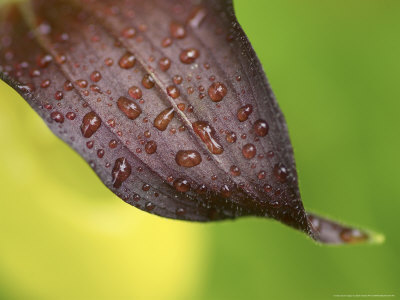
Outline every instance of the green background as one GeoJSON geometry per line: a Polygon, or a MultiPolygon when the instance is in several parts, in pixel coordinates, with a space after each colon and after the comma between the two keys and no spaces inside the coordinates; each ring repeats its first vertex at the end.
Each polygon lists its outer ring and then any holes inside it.
{"type": "Polygon", "coordinates": [[[386,237],[384,244],[335,247],[318,246],[299,233],[273,221],[250,218],[213,224],[194,224],[163,219],[131,208],[105,188],[80,157],[50,133],[42,121],[19,96],[4,84],[0,82],[0,299],[331,299],[336,294],[386,294],[399,296],[400,276],[399,200],[400,196],[399,182],[400,46],[400,1],[396,0],[235,0],[238,17],[261,60],[287,120],[295,152],[304,204],[307,209],[383,233],[386,237]]]}

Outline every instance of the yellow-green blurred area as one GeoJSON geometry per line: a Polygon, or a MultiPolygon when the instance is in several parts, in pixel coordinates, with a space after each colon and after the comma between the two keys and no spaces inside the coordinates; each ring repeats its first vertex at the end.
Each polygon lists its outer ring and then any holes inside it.
{"type": "Polygon", "coordinates": [[[259,55],[286,117],[295,151],[304,205],[307,209],[383,233],[386,237],[385,243],[378,245],[327,247],[318,246],[301,234],[273,221],[251,218],[208,224],[200,224],[163,219],[138,210],[126,204],[108,190],[80,157],[54,136],[30,107],[4,83],[0,85],[0,299],[327,299],[339,294],[378,294],[400,296],[399,180],[400,94],[400,1],[396,0],[235,0],[235,5],[239,19],[259,55]]]}

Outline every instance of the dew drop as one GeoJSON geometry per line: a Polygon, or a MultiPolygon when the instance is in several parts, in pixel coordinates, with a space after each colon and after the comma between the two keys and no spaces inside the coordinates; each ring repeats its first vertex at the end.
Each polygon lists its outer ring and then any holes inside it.
{"type": "Polygon", "coordinates": [[[242,122],[246,121],[253,111],[253,109],[252,105],[248,104],[239,109],[237,113],[237,117],[240,122],[242,122]]]}
{"type": "Polygon", "coordinates": [[[171,64],[171,60],[169,59],[170,58],[164,57],[160,59],[158,64],[161,70],[165,72],[166,71],[170,68],[171,64]]]}
{"type": "Polygon", "coordinates": [[[269,127],[266,121],[259,119],[261,120],[257,120],[254,125],[255,134],[258,136],[262,137],[267,135],[269,130],[269,127]]]}
{"type": "Polygon", "coordinates": [[[142,112],[141,108],[133,101],[125,97],[120,97],[117,102],[117,105],[121,112],[122,112],[131,120],[135,120],[142,112]]]}
{"type": "Polygon", "coordinates": [[[230,171],[233,176],[239,176],[241,174],[240,170],[236,165],[232,165],[230,168],[230,171]]]}
{"type": "Polygon", "coordinates": [[[63,114],[57,111],[53,112],[52,112],[50,116],[51,116],[51,120],[52,118],[55,122],[59,123],[63,123],[64,122],[64,118],[63,114]]]}
{"type": "Polygon", "coordinates": [[[134,67],[136,62],[136,58],[135,57],[132,53],[128,52],[127,52],[120,58],[119,62],[119,66],[124,69],[130,69],[134,67]]]}
{"type": "Polygon", "coordinates": [[[204,121],[198,121],[192,124],[193,129],[195,132],[206,145],[209,151],[214,154],[222,154],[224,150],[222,145],[218,143],[215,137],[215,131],[208,122],[204,121]]]}
{"type": "Polygon", "coordinates": [[[179,150],[176,155],[175,160],[178,165],[184,167],[188,168],[193,167],[199,165],[202,161],[202,159],[200,153],[194,150],[179,150]]]}
{"type": "Polygon", "coordinates": [[[287,168],[281,163],[277,163],[276,165],[275,163],[274,169],[273,171],[274,175],[278,181],[282,182],[282,183],[286,181],[289,174],[289,172],[287,168]]]}
{"type": "Polygon", "coordinates": [[[97,155],[99,158],[103,158],[103,157],[105,153],[106,152],[102,149],[100,149],[97,151],[97,155]]]}
{"type": "Polygon", "coordinates": [[[175,99],[179,97],[180,95],[180,91],[176,86],[172,85],[166,88],[167,93],[171,98],[175,99]]]}
{"type": "Polygon", "coordinates": [[[155,141],[151,140],[152,141],[148,141],[145,145],[145,150],[147,154],[152,154],[156,152],[157,148],[157,143],[155,141]]]}
{"type": "Polygon", "coordinates": [[[252,144],[247,144],[243,146],[242,151],[243,156],[247,159],[251,159],[255,157],[256,153],[256,147],[252,144]]]}
{"type": "Polygon", "coordinates": [[[141,98],[142,98],[142,92],[140,88],[136,86],[133,86],[129,88],[128,92],[131,97],[137,100],[141,98]]]}
{"type": "Polygon", "coordinates": [[[150,89],[154,87],[155,83],[155,82],[153,78],[150,74],[146,74],[146,76],[145,74],[142,80],[142,84],[146,89],[150,89]]]}
{"type": "Polygon", "coordinates": [[[186,35],[186,31],[185,27],[181,24],[177,22],[171,22],[170,26],[170,30],[171,36],[177,39],[183,39],[186,35]]]}
{"type": "Polygon", "coordinates": [[[122,34],[122,36],[128,39],[135,37],[136,33],[136,32],[135,28],[131,27],[130,27],[123,29],[122,34]]]}
{"type": "Polygon", "coordinates": [[[188,181],[185,179],[179,178],[174,181],[173,185],[176,190],[180,192],[185,192],[189,191],[190,187],[190,185],[188,181]]]}
{"type": "Polygon", "coordinates": [[[72,83],[70,82],[72,81],[67,80],[64,84],[64,90],[66,91],[70,91],[74,88],[72,83]]]}
{"type": "Polygon", "coordinates": [[[235,133],[234,132],[230,132],[226,134],[226,141],[229,143],[235,143],[237,139],[237,137],[235,133]]]}
{"type": "Polygon", "coordinates": [[[161,44],[163,48],[164,47],[165,48],[171,46],[172,42],[172,39],[169,37],[167,37],[163,39],[161,44]]]}
{"type": "Polygon", "coordinates": [[[216,83],[211,84],[208,90],[208,94],[212,101],[214,102],[218,102],[222,100],[226,95],[227,93],[227,89],[225,85],[223,83],[219,82],[214,82],[216,83]]]}
{"type": "Polygon", "coordinates": [[[57,91],[55,94],[54,98],[59,101],[63,99],[64,96],[62,92],[61,91],[57,91]]]}
{"type": "Polygon", "coordinates": [[[82,123],[80,128],[82,133],[85,138],[90,138],[99,128],[100,127],[102,122],[99,116],[93,111],[92,111],[88,113],[83,117],[82,123]]]}
{"type": "Polygon", "coordinates": [[[180,57],[181,62],[185,64],[190,64],[194,63],[197,58],[198,58],[200,54],[198,50],[193,48],[188,48],[190,49],[185,49],[181,52],[180,57]]]}
{"type": "Polygon", "coordinates": [[[184,213],[186,213],[184,208],[177,208],[176,211],[176,215],[178,216],[182,216],[186,214],[184,213]]]}
{"type": "Polygon", "coordinates": [[[73,112],[68,112],[66,115],[67,119],[71,120],[71,121],[75,119],[76,118],[76,114],[73,112]]]}
{"type": "Polygon", "coordinates": [[[90,77],[93,82],[99,82],[102,78],[101,73],[97,71],[94,71],[91,75],[90,77]]]}
{"type": "Polygon", "coordinates": [[[227,185],[223,185],[220,190],[220,192],[222,196],[222,197],[227,198],[229,198],[231,196],[232,192],[227,185]]]}
{"type": "Polygon", "coordinates": [[[127,180],[131,173],[131,166],[128,162],[126,158],[118,158],[115,162],[112,172],[112,183],[114,188],[118,188],[121,187],[122,183],[127,180]]]}
{"type": "Polygon", "coordinates": [[[156,117],[154,121],[154,125],[157,129],[161,131],[165,131],[170,123],[174,116],[174,110],[172,107],[164,110],[156,117]]]}

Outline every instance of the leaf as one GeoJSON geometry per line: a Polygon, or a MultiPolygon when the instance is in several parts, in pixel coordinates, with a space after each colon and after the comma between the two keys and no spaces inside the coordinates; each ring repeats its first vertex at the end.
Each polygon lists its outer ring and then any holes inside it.
{"type": "Polygon", "coordinates": [[[244,216],[256,216],[272,218],[306,233],[316,240],[325,243],[353,243],[371,239],[367,233],[305,212],[299,192],[295,163],[285,121],[255,53],[237,21],[230,1],[162,1],[115,1],[107,0],[63,1],[33,0],[21,5],[14,4],[1,9],[0,43],[0,66],[1,78],[17,90],[48,125],[51,130],[79,153],[90,165],[107,187],[126,202],[138,208],[164,217],[196,221],[219,220],[244,216]]]}

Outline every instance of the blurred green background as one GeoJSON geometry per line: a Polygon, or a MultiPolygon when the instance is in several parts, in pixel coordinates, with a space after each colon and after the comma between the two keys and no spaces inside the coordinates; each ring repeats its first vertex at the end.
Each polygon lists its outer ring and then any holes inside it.
{"type": "Polygon", "coordinates": [[[380,245],[329,247],[318,246],[299,233],[273,221],[251,218],[212,224],[196,224],[159,218],[130,207],[106,189],[82,159],[51,133],[40,119],[19,96],[4,84],[0,82],[0,299],[331,299],[336,294],[380,294],[399,295],[400,277],[399,199],[400,75],[400,1],[396,0],[234,0],[237,15],[261,60],[287,119],[296,156],[303,200],[307,209],[384,233],[387,241],[380,245]]]}

